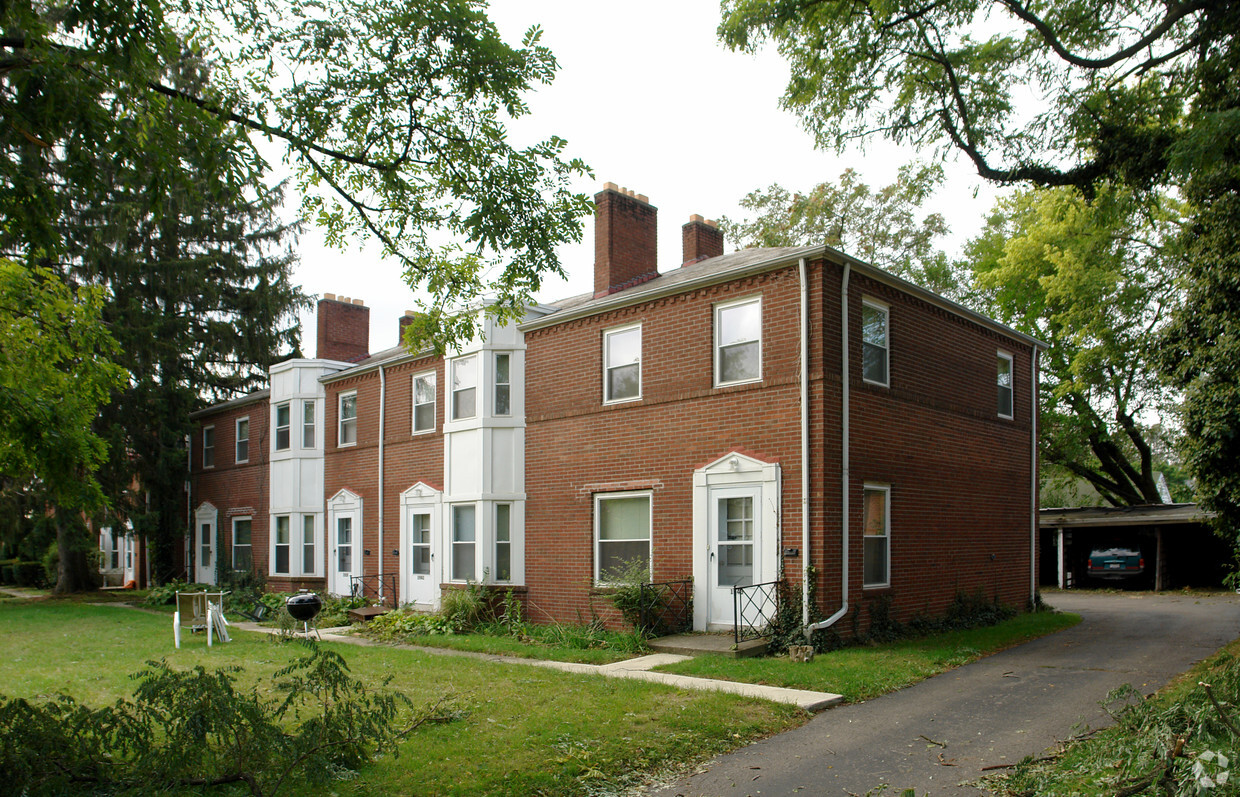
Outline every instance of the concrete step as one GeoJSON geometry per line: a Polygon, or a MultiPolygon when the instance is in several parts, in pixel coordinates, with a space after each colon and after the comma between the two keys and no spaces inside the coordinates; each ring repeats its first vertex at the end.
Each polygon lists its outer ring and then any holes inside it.
{"type": "Polygon", "coordinates": [[[712,654],[735,658],[742,658],[765,655],[768,645],[767,640],[763,639],[749,640],[736,645],[733,634],[690,633],[673,635],[649,640],[648,645],[657,652],[689,656],[712,654]]]}

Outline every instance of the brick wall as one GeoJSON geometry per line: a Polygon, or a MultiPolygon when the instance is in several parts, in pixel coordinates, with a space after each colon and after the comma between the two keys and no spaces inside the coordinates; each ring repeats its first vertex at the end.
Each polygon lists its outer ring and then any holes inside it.
{"type": "Polygon", "coordinates": [[[369,308],[343,299],[338,299],[330,294],[317,303],[317,342],[316,357],[353,363],[367,356],[369,345],[369,308]]]}

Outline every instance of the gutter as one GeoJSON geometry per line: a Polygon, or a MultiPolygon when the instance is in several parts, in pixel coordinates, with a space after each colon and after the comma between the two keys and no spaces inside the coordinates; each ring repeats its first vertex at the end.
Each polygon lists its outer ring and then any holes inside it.
{"type": "Polygon", "coordinates": [[[825,620],[812,624],[808,623],[808,593],[803,593],[803,623],[807,645],[812,643],[813,632],[833,625],[845,616],[849,609],[849,557],[850,539],[849,520],[850,504],[849,500],[850,482],[850,415],[849,304],[848,289],[851,272],[851,264],[845,261],[841,286],[841,363],[842,386],[841,429],[842,442],[841,449],[842,501],[841,529],[842,533],[841,564],[841,608],[825,620]]]}

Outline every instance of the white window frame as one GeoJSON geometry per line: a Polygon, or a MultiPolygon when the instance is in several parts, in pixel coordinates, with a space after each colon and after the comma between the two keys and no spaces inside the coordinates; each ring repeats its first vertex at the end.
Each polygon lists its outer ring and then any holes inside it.
{"type": "Polygon", "coordinates": [[[213,469],[215,466],[214,456],[215,448],[215,425],[209,425],[202,428],[202,465],[203,469],[213,469]],[[208,444],[208,434],[210,437],[210,444],[208,444]]]}
{"type": "Polygon", "coordinates": [[[357,390],[340,393],[338,399],[338,432],[337,447],[349,447],[357,445],[357,390]],[[344,418],[344,407],[347,399],[352,399],[353,415],[349,418],[344,418]],[[344,443],[344,435],[346,424],[350,424],[352,432],[352,440],[344,443]]]}
{"type": "MultiPolygon", "coordinates": [[[[763,365],[763,351],[762,340],[763,334],[762,298],[760,295],[716,304],[713,309],[713,345],[712,352],[714,384],[717,387],[753,383],[762,381],[763,365]],[[758,346],[758,357],[757,376],[728,381],[723,381],[721,370],[722,351],[721,338],[722,329],[721,316],[722,312],[748,304],[757,304],[759,322],[757,342],[758,346]]],[[[752,342],[747,340],[728,344],[730,346],[752,342]]]]}
{"type": "Polygon", "coordinates": [[[862,372],[862,378],[865,383],[886,387],[890,386],[890,347],[891,325],[890,306],[885,303],[866,297],[862,297],[862,318],[860,339],[862,348],[861,366],[862,372]],[[865,329],[864,316],[866,308],[881,312],[885,319],[882,349],[884,353],[883,364],[883,377],[881,381],[875,380],[868,377],[865,372],[865,347],[878,345],[865,340],[865,329]]]}
{"type": "Polygon", "coordinates": [[[272,436],[273,444],[273,450],[277,452],[291,450],[291,421],[292,415],[291,410],[292,404],[291,400],[274,405],[272,427],[274,431],[272,436]],[[281,426],[280,419],[281,409],[285,412],[285,422],[281,426]],[[283,445],[281,445],[281,433],[283,433],[283,445]]]}
{"type": "Polygon", "coordinates": [[[478,570],[480,562],[479,552],[480,548],[479,543],[483,536],[481,526],[483,518],[483,513],[480,506],[474,502],[451,503],[448,508],[449,562],[448,574],[450,581],[457,583],[479,582],[478,570]],[[456,537],[457,525],[457,510],[467,507],[473,509],[473,540],[458,541],[456,537]],[[473,573],[465,578],[457,578],[457,547],[467,545],[473,546],[473,573]]]}
{"type": "Polygon", "coordinates": [[[312,399],[303,401],[302,424],[301,447],[306,450],[313,450],[317,448],[317,409],[316,402],[312,399]]]}
{"type": "Polygon", "coordinates": [[[435,433],[437,426],[437,401],[438,397],[436,372],[432,371],[414,374],[411,379],[411,434],[416,435],[435,433]],[[428,380],[432,394],[431,401],[419,404],[417,400],[417,389],[419,380],[428,380]],[[420,406],[427,406],[431,406],[431,422],[429,428],[418,428],[417,411],[420,406]]]}
{"type": "Polygon", "coordinates": [[[594,494],[593,551],[593,569],[594,583],[598,586],[607,586],[611,583],[600,580],[601,548],[601,504],[606,501],[620,499],[645,498],[647,502],[647,513],[648,575],[653,576],[653,490],[640,490],[638,491],[608,492],[594,494]]]}
{"type": "Polygon", "coordinates": [[[272,515],[271,522],[271,557],[270,570],[272,574],[283,576],[294,576],[292,553],[293,549],[293,532],[292,513],[272,515]],[[288,537],[286,543],[279,543],[279,522],[282,518],[287,522],[288,537]],[[279,550],[283,545],[287,550],[287,570],[278,570],[279,550]]]}
{"type": "Polygon", "coordinates": [[[317,515],[312,513],[306,513],[300,516],[302,529],[300,542],[298,546],[301,556],[301,564],[300,575],[305,576],[317,576],[321,570],[318,568],[320,547],[319,542],[319,525],[317,521],[317,515]],[[305,558],[308,547],[311,553],[312,565],[309,569],[305,565],[305,558]],[[306,537],[306,520],[310,520],[310,532],[311,540],[307,544],[306,537]]]}
{"type": "Polygon", "coordinates": [[[510,417],[512,413],[512,404],[513,396],[511,386],[513,359],[510,352],[496,352],[493,357],[494,379],[492,398],[492,416],[497,417],[510,417]],[[504,358],[507,363],[507,381],[499,382],[499,366],[500,358],[504,358]],[[501,387],[506,397],[507,412],[500,412],[500,403],[501,387]]]}
{"type": "Polygon", "coordinates": [[[479,410],[478,393],[479,382],[478,367],[478,357],[475,353],[452,360],[449,367],[448,380],[450,384],[449,402],[450,406],[449,415],[453,421],[464,420],[470,420],[478,417],[479,410]],[[457,394],[468,390],[473,390],[473,412],[468,415],[457,415],[457,394]],[[471,370],[473,375],[473,385],[458,388],[456,384],[457,366],[462,366],[462,371],[471,370]]]}
{"type": "Polygon", "coordinates": [[[236,553],[238,547],[244,547],[249,549],[250,553],[250,567],[243,570],[253,570],[254,566],[253,547],[253,523],[252,516],[239,516],[231,518],[231,539],[232,543],[231,560],[231,569],[234,571],[239,571],[244,569],[238,567],[236,553]],[[236,533],[238,522],[250,522],[250,543],[238,546],[236,533]]]}
{"type": "Polygon", "coordinates": [[[863,517],[862,522],[863,552],[862,563],[863,589],[874,589],[890,587],[891,583],[891,488],[889,484],[870,483],[866,482],[863,487],[862,508],[863,517]],[[883,565],[885,579],[880,582],[865,582],[866,561],[864,548],[866,536],[865,531],[866,527],[864,513],[867,505],[866,496],[867,492],[881,492],[884,496],[884,527],[885,553],[883,565]]]}
{"type": "Polygon", "coordinates": [[[500,583],[508,583],[512,582],[513,562],[512,554],[514,550],[512,544],[514,506],[509,502],[498,502],[493,505],[493,524],[494,528],[493,537],[494,560],[493,580],[500,583]],[[508,573],[506,578],[500,576],[500,554],[501,546],[506,550],[508,557],[508,573]],[[504,530],[506,539],[500,540],[501,527],[500,522],[501,513],[505,516],[507,521],[504,530]]]}
{"type": "Polygon", "coordinates": [[[997,371],[996,380],[999,395],[1006,389],[1008,397],[1008,404],[1010,411],[1006,414],[997,408],[998,417],[1010,420],[1014,418],[1015,402],[1014,384],[1015,378],[1014,355],[1000,349],[997,353],[996,366],[997,371]],[[1007,361],[1007,375],[1009,384],[1005,386],[999,381],[1002,374],[998,372],[998,361],[1007,361]]]}
{"type": "Polygon", "coordinates": [[[243,464],[249,462],[249,416],[245,416],[235,420],[234,460],[236,464],[243,464]],[[243,439],[241,430],[243,423],[245,426],[245,436],[243,439]],[[242,447],[243,443],[245,448],[245,455],[242,457],[242,447]]]}
{"type": "Polygon", "coordinates": [[[603,404],[615,404],[642,400],[642,349],[643,345],[642,324],[638,323],[606,330],[603,334],[603,371],[602,378],[603,404]],[[610,341],[612,337],[634,331],[638,332],[638,358],[636,363],[612,364],[611,359],[610,341]],[[636,395],[614,398],[610,394],[610,373],[613,369],[632,366],[636,364],[638,374],[636,395]]]}

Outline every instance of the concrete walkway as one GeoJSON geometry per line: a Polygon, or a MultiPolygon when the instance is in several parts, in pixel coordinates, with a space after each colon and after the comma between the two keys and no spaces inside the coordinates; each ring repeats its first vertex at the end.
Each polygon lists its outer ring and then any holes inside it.
{"type": "MultiPolygon", "coordinates": [[[[841,702],[844,698],[837,694],[694,677],[651,671],[655,667],[685,660],[690,657],[673,654],[655,654],[603,665],[598,665],[504,656],[448,649],[408,645],[377,643],[365,638],[346,633],[347,628],[320,629],[317,634],[322,640],[347,644],[392,647],[438,655],[467,657],[496,663],[539,667],[578,674],[630,679],[662,684],[680,689],[717,691],[797,706],[807,711],[816,712],[841,702]]],[[[246,622],[234,622],[231,627],[265,633],[277,633],[276,629],[246,622]]]]}

